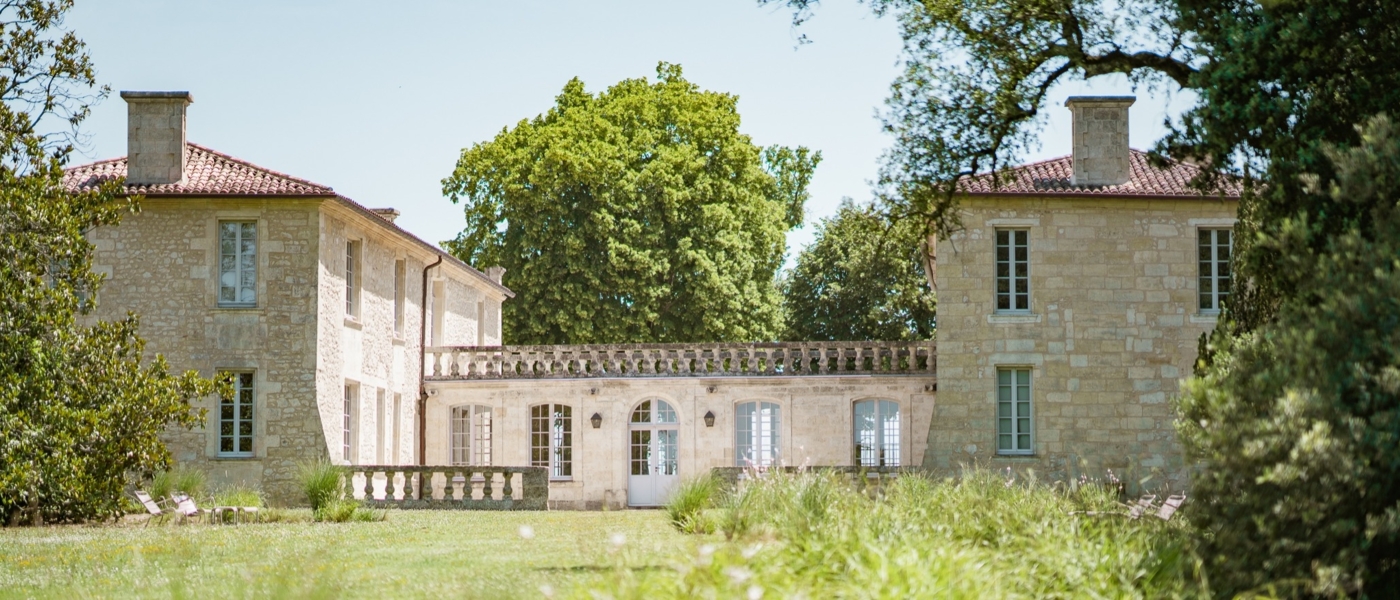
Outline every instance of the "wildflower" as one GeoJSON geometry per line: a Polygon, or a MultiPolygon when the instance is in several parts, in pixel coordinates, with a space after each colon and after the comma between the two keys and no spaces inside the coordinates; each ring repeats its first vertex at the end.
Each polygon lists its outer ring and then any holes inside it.
{"type": "Polygon", "coordinates": [[[545,598],[554,598],[554,589],[549,584],[544,584],[539,587],[539,590],[545,598]]]}
{"type": "Polygon", "coordinates": [[[754,556],[761,550],[762,546],[761,544],[755,544],[755,545],[744,549],[741,554],[745,560],[750,559],[754,556]]]}
{"type": "Polygon", "coordinates": [[[521,525],[518,530],[518,533],[521,538],[525,540],[529,540],[534,538],[534,531],[532,527],[528,525],[521,525]]]}
{"type": "Polygon", "coordinates": [[[725,569],[724,572],[735,584],[741,584],[752,577],[752,572],[744,568],[735,566],[725,569]]]}
{"type": "Polygon", "coordinates": [[[698,566],[707,567],[711,564],[713,555],[718,548],[712,544],[705,544],[699,548],[699,556],[696,561],[698,566]]]}
{"type": "Polygon", "coordinates": [[[610,541],[613,546],[617,548],[620,548],[625,545],[626,541],[625,535],[621,533],[615,533],[610,537],[610,541]]]}
{"type": "Polygon", "coordinates": [[[757,585],[753,585],[748,588],[747,592],[747,596],[748,600],[760,600],[763,595],[763,589],[757,585]]]}

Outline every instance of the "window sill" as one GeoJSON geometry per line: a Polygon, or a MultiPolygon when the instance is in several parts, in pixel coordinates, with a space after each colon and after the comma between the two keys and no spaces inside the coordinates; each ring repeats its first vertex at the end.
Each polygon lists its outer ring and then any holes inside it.
{"type": "Polygon", "coordinates": [[[990,324],[1029,324],[1040,323],[1042,319],[1042,315],[1038,314],[1024,313],[993,313],[987,315],[987,322],[990,324]]]}
{"type": "Polygon", "coordinates": [[[246,455],[217,455],[210,457],[210,460],[221,461],[241,461],[256,460],[259,458],[251,453],[246,455]]]}
{"type": "Polygon", "coordinates": [[[344,320],[344,326],[357,330],[362,330],[363,325],[356,317],[346,316],[344,320]]]}
{"type": "Polygon", "coordinates": [[[1194,324],[1204,324],[1213,325],[1217,323],[1219,315],[1219,313],[1199,313],[1191,315],[1190,314],[1189,321],[1194,324]]]}
{"type": "Polygon", "coordinates": [[[571,477],[566,478],[550,478],[548,483],[552,485],[557,484],[582,484],[578,481],[571,477]]]}
{"type": "Polygon", "coordinates": [[[402,346],[406,344],[406,339],[400,334],[395,334],[391,340],[393,345],[402,346]]]}
{"type": "Polygon", "coordinates": [[[993,457],[997,459],[1033,459],[1038,457],[1034,452],[1021,452],[1017,453],[1003,452],[998,452],[993,457]]]}

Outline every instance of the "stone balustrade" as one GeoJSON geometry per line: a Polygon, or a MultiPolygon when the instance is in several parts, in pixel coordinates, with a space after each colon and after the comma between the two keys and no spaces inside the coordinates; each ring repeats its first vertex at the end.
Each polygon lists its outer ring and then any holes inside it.
{"type": "Polygon", "coordinates": [[[391,506],[408,509],[542,510],[546,509],[549,495],[547,469],[542,467],[399,466],[378,465],[343,466],[346,496],[365,502],[369,506],[380,508],[391,506]]]}
{"type": "Polygon", "coordinates": [[[476,346],[427,348],[424,367],[426,378],[431,380],[626,377],[733,377],[843,375],[912,375],[933,376],[935,372],[935,345],[934,341],[902,342],[784,342],[762,343],[567,345],[551,346],[476,346]]]}

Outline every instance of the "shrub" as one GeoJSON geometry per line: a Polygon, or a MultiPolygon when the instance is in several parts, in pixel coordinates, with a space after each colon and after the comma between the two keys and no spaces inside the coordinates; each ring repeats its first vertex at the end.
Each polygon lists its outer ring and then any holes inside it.
{"type": "Polygon", "coordinates": [[[222,488],[213,494],[214,505],[222,506],[251,507],[263,508],[265,504],[262,492],[257,489],[239,485],[222,488]]]}
{"type": "Polygon", "coordinates": [[[205,489],[207,478],[206,472],[184,467],[178,467],[170,470],[158,472],[153,477],[148,492],[153,498],[168,498],[172,493],[182,492],[193,497],[201,496],[205,489]]]}
{"type": "Polygon", "coordinates": [[[346,522],[360,522],[383,521],[387,516],[387,511],[382,511],[377,514],[373,511],[362,506],[359,501],[351,499],[333,499],[312,512],[316,521],[341,523],[346,522]]]}
{"type": "Polygon", "coordinates": [[[769,473],[750,477],[738,491],[719,496],[719,512],[730,541],[703,545],[677,568],[642,573],[620,568],[575,591],[572,597],[657,598],[844,598],[1057,598],[1102,597],[1118,598],[1199,597],[1208,591],[1194,573],[1195,560],[1183,543],[1190,531],[1180,519],[1166,522],[1151,517],[1130,521],[1113,485],[1051,486],[1009,478],[1001,473],[975,469],[958,479],[936,480],[912,474],[901,475],[875,497],[855,488],[847,478],[833,473],[769,473]],[[1098,516],[1073,513],[1080,504],[1108,514],[1098,516]]]}
{"type": "Polygon", "coordinates": [[[714,507],[714,498],[718,491],[718,483],[711,474],[707,473],[698,477],[681,482],[676,488],[666,503],[665,508],[671,524],[681,531],[687,533],[711,533],[711,525],[705,517],[704,511],[714,507]]]}
{"type": "Polygon", "coordinates": [[[1238,338],[1215,334],[1197,378],[1187,383],[1177,428],[1190,460],[1201,464],[1191,486],[1199,501],[1187,506],[1191,519],[1199,524],[1211,580],[1224,594],[1293,584],[1297,593],[1324,596],[1400,597],[1400,451],[1400,260],[1400,135],[1386,118],[1377,118],[1363,131],[1361,148],[1329,151],[1338,177],[1328,190],[1314,189],[1337,205],[1376,206],[1369,219],[1353,223],[1343,235],[1316,236],[1312,216],[1303,214],[1259,240],[1260,247],[1277,254],[1287,272],[1276,275],[1301,293],[1282,301],[1275,321],[1238,338]]]}
{"type": "Polygon", "coordinates": [[[314,461],[305,462],[298,464],[298,475],[300,484],[312,509],[316,512],[331,502],[342,499],[344,488],[342,469],[326,460],[322,459],[314,461]]]}

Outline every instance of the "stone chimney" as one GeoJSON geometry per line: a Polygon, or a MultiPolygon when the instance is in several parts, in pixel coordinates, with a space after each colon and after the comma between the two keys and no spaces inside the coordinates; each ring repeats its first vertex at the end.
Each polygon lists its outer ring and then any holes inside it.
{"type": "Polygon", "coordinates": [[[123,91],[119,95],[128,103],[128,130],[127,183],[152,185],[178,183],[183,179],[186,136],[186,107],[194,100],[188,91],[155,92],[123,91]]]}
{"type": "Polygon", "coordinates": [[[1065,105],[1072,111],[1072,173],[1071,184],[1075,186],[1109,186],[1127,183],[1130,179],[1128,111],[1136,98],[1131,96],[1075,96],[1067,99],[1065,105]]]}
{"type": "Polygon", "coordinates": [[[372,208],[370,210],[382,218],[392,223],[395,222],[396,218],[400,216],[401,212],[399,210],[392,208],[372,208]]]}
{"type": "Polygon", "coordinates": [[[506,270],[503,266],[491,266],[486,269],[487,276],[493,281],[499,284],[502,283],[503,276],[506,270]]]}

